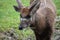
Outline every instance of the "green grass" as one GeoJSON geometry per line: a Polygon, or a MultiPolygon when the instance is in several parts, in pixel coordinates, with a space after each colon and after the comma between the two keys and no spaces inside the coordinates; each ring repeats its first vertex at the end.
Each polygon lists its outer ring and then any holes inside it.
{"type": "Polygon", "coordinates": [[[54,3],[56,4],[57,12],[58,17],[60,14],[60,0],[54,0],[54,3]]]}
{"type": "MultiPolygon", "coordinates": [[[[16,0],[0,0],[0,32],[8,30],[12,28],[14,28],[19,35],[21,31],[18,30],[18,28],[20,21],[20,16],[19,18],[20,14],[21,13],[16,12],[13,7],[13,5],[17,5],[16,0]]],[[[57,11],[57,15],[60,15],[60,0],[54,0],[55,5],[56,3],[57,11]]],[[[31,32],[29,28],[28,30],[22,31],[24,32],[24,36],[26,36],[33,33],[34,32],[30,33],[31,32]]],[[[29,4],[29,0],[22,0],[23,4],[26,6],[30,5],[29,4]]]]}

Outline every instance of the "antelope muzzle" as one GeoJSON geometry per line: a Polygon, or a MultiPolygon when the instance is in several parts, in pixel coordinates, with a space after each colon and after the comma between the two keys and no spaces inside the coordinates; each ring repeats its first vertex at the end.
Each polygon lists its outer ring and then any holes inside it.
{"type": "Polygon", "coordinates": [[[21,18],[20,20],[21,22],[19,28],[19,30],[21,30],[28,27],[30,24],[30,20],[25,18],[21,18]]]}

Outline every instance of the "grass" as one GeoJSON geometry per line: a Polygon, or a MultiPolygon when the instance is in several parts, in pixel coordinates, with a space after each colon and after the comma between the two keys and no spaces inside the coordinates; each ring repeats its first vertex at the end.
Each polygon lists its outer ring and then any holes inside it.
{"type": "Polygon", "coordinates": [[[54,3],[56,4],[57,12],[58,17],[60,14],[60,0],[54,0],[54,3]]]}
{"type": "MultiPolygon", "coordinates": [[[[16,0],[0,0],[0,32],[8,30],[12,28],[14,28],[19,35],[20,33],[22,32],[18,30],[18,28],[20,21],[20,16],[19,18],[20,14],[21,13],[16,12],[13,7],[13,5],[17,5],[16,0]]],[[[54,0],[55,5],[56,3],[57,10],[57,14],[59,17],[60,13],[60,0],[54,0]]],[[[29,28],[28,30],[24,30],[23,33],[24,31],[24,36],[26,36],[33,33],[29,28]],[[32,33],[30,33],[31,31],[32,33]]],[[[30,5],[29,4],[29,0],[22,0],[23,4],[26,6],[30,5]]]]}

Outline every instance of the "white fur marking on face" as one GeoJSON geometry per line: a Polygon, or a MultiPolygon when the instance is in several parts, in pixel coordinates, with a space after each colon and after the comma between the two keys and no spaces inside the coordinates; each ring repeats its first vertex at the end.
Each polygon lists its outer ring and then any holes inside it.
{"type": "Polygon", "coordinates": [[[22,18],[21,17],[21,21],[24,21],[28,19],[22,18]]]}

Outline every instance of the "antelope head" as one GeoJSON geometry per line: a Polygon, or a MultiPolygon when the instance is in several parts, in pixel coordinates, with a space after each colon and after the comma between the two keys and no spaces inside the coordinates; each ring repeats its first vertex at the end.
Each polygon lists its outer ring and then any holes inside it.
{"type": "Polygon", "coordinates": [[[30,6],[29,7],[25,7],[21,2],[21,0],[16,0],[18,4],[18,6],[14,6],[14,8],[16,11],[21,13],[20,16],[21,16],[20,20],[21,22],[19,28],[20,30],[27,27],[29,24],[30,26],[30,20],[25,18],[30,18],[31,17],[29,13],[30,13],[30,11],[35,4],[35,2],[32,2],[30,6]]]}
{"type": "Polygon", "coordinates": [[[27,16],[29,15],[29,8],[24,6],[21,2],[21,0],[16,0],[18,5],[19,6],[14,6],[14,9],[18,12],[20,12],[20,16],[21,16],[20,20],[21,22],[19,28],[20,30],[28,26],[29,22],[28,24],[29,21],[25,18],[27,17],[28,18],[27,16]]]}

